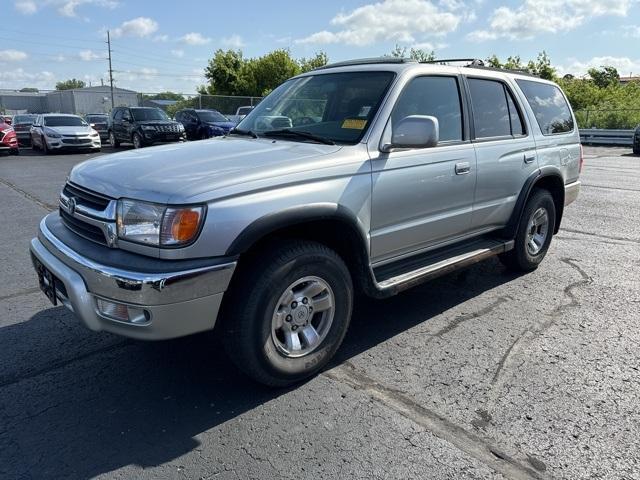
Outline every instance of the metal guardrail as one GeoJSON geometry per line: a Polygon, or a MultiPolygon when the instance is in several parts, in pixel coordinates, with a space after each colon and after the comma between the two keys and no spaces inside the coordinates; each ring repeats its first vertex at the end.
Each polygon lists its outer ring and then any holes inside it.
{"type": "Polygon", "coordinates": [[[579,131],[582,144],[607,145],[632,146],[633,140],[634,130],[618,129],[580,129],[579,131]]]}

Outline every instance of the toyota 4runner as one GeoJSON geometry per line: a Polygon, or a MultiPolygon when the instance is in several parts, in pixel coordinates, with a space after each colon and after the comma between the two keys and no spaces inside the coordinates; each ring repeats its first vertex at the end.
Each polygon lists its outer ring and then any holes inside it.
{"type": "Polygon", "coordinates": [[[578,196],[582,154],[576,122],[563,91],[554,83],[520,73],[487,68],[475,63],[463,66],[385,58],[334,64],[290,79],[273,91],[225,137],[198,142],[116,153],[81,163],[72,170],[59,198],[59,211],[44,217],[30,248],[41,287],[52,302],[70,308],[88,328],[140,339],[166,339],[212,329],[218,321],[228,352],[240,369],[259,381],[271,385],[288,385],[319,371],[337,351],[348,329],[356,290],[374,297],[387,297],[429,279],[495,255],[509,268],[531,272],[542,262],[560,225],[564,208],[578,196]]]}

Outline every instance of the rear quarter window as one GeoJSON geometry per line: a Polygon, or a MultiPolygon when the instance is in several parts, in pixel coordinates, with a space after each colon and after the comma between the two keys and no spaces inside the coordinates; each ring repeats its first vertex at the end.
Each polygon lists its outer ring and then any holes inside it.
{"type": "Polygon", "coordinates": [[[541,130],[544,135],[549,135],[565,133],[573,131],[574,127],[574,123],[570,108],[566,100],[559,87],[549,84],[526,80],[517,79],[516,81],[524,94],[536,118],[538,124],[541,130]]]}

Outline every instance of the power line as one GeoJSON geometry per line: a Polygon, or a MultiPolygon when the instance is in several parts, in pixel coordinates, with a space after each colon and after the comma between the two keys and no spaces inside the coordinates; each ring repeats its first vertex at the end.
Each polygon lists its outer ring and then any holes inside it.
{"type": "Polygon", "coordinates": [[[191,74],[177,73],[168,73],[140,71],[129,70],[127,71],[117,70],[113,70],[113,72],[118,73],[135,75],[148,76],[173,77],[184,78],[182,77],[199,78],[203,78],[204,75],[191,74]]]}
{"type": "Polygon", "coordinates": [[[118,53],[121,55],[130,56],[154,62],[170,63],[175,65],[184,67],[193,68],[195,64],[190,64],[170,59],[166,59],[165,57],[148,55],[142,55],[134,53],[128,51],[124,51],[117,49],[113,49],[113,52],[118,53]]]}
{"type": "Polygon", "coordinates": [[[103,43],[103,40],[98,40],[83,38],[78,38],[63,36],[47,34],[40,32],[28,32],[12,29],[8,29],[3,26],[2,31],[5,32],[11,32],[29,36],[38,35],[38,37],[42,37],[55,38],[63,40],[76,41],[83,41],[101,44],[103,43]]]}

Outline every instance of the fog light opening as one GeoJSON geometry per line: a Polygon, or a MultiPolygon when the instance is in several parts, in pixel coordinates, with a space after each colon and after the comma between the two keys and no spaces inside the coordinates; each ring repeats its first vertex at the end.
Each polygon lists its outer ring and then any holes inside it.
{"type": "Polygon", "coordinates": [[[96,298],[98,312],[101,316],[118,321],[136,324],[144,324],[150,322],[150,315],[148,311],[100,298],[96,298]]]}

